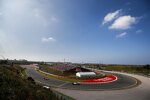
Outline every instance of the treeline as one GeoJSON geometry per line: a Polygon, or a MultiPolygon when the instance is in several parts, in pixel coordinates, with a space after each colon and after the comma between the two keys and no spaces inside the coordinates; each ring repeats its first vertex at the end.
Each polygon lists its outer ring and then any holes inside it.
{"type": "Polygon", "coordinates": [[[7,64],[11,65],[16,64],[20,64],[24,65],[31,64],[44,64],[44,62],[38,62],[34,61],[20,60],[12,60],[6,59],[4,60],[0,59],[0,65],[3,64],[7,64]]]}
{"type": "Polygon", "coordinates": [[[13,66],[13,67],[9,65],[2,65],[1,63],[0,68],[0,100],[61,100],[50,90],[44,89],[42,86],[35,84],[34,80],[31,78],[29,78],[25,77],[24,73],[24,69],[18,66],[13,66]]]}
{"type": "Polygon", "coordinates": [[[148,65],[144,65],[143,68],[144,69],[150,70],[150,65],[146,64],[148,65]]]}

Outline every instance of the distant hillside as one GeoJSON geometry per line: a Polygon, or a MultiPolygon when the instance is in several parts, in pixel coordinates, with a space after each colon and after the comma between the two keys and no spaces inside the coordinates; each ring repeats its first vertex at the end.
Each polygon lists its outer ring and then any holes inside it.
{"type": "Polygon", "coordinates": [[[59,100],[55,94],[50,90],[47,90],[40,86],[36,84],[35,83],[33,79],[31,78],[27,78],[24,73],[24,69],[20,67],[15,65],[12,67],[8,65],[0,65],[0,100],[59,100]]]}

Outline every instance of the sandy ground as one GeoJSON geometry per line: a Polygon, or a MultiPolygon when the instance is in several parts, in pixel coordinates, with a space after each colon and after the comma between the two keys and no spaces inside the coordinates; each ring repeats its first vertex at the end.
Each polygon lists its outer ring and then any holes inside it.
{"type": "Polygon", "coordinates": [[[121,90],[104,91],[86,91],[74,90],[58,89],[60,88],[54,89],[65,94],[74,98],[78,100],[150,100],[150,78],[138,75],[129,74],[125,73],[115,72],[113,73],[118,73],[131,76],[136,78],[140,80],[142,83],[138,86],[133,88],[121,90]]]}

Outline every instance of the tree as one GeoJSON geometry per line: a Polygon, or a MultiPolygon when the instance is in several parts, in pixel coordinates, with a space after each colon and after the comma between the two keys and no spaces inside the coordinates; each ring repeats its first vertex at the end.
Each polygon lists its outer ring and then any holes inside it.
{"type": "Polygon", "coordinates": [[[149,70],[150,70],[150,65],[146,64],[148,65],[144,65],[143,68],[149,70]]]}

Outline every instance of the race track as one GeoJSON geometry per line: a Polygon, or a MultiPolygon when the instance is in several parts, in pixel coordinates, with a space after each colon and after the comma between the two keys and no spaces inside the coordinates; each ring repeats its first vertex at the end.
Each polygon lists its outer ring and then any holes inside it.
{"type": "Polygon", "coordinates": [[[72,85],[71,83],[49,78],[48,80],[44,80],[44,77],[37,72],[32,68],[30,66],[24,65],[26,66],[21,66],[27,69],[26,70],[27,75],[33,77],[37,82],[41,82],[43,84],[50,86],[57,91],[58,91],[64,94],[72,97],[78,100],[150,100],[150,78],[143,76],[131,74],[126,73],[114,72],[110,71],[106,71],[104,72],[113,73],[118,77],[118,80],[114,82],[101,84],[83,85],[72,85]],[[141,82],[141,84],[139,85],[135,85],[137,81],[136,79],[140,80],[141,82]],[[87,90],[93,90],[91,91],[85,91],[87,90]],[[56,87],[58,88],[55,88],[56,87]]]}
{"type": "Polygon", "coordinates": [[[139,86],[132,88],[120,90],[103,91],[87,91],[73,90],[69,90],[57,88],[54,89],[56,90],[72,97],[78,100],[150,100],[150,78],[138,75],[128,74],[128,73],[112,72],[115,73],[119,73],[119,74],[131,76],[136,78],[141,81],[141,84],[139,86]]]}
{"type": "Polygon", "coordinates": [[[91,91],[95,90],[93,91],[97,90],[95,91],[106,90],[114,90],[130,88],[135,86],[139,83],[138,82],[135,78],[127,76],[128,75],[124,75],[116,73],[113,75],[117,76],[118,80],[117,80],[113,82],[108,83],[92,84],[84,84],[76,85],[72,85],[72,83],[59,80],[55,79],[52,79],[50,78],[47,80],[44,79],[44,76],[43,76],[36,71],[35,69],[30,66],[26,65],[22,65],[22,67],[26,68],[26,72],[28,76],[30,76],[36,80],[36,81],[46,85],[48,86],[61,88],[64,89],[79,90],[93,90],[91,91]]]}

